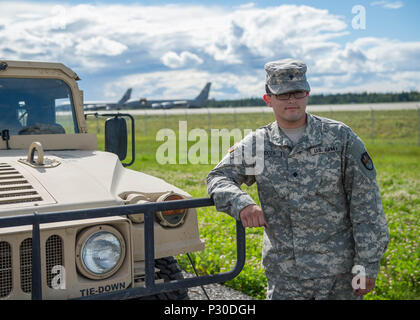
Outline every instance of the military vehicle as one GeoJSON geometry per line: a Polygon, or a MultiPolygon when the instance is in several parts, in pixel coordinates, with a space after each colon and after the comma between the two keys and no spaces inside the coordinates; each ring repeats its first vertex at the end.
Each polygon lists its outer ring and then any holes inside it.
{"type": "MultiPolygon", "coordinates": [[[[123,162],[127,153],[127,128],[125,118],[119,114],[113,115],[105,122],[105,151],[99,151],[96,134],[88,132],[83,106],[83,93],[77,86],[78,75],[61,63],[18,61],[0,61],[0,206],[0,299],[32,299],[36,288],[38,299],[66,299],[92,297],[140,287],[146,289],[135,297],[153,292],[157,298],[188,299],[186,287],[201,284],[190,280],[187,285],[156,290],[158,283],[182,280],[182,274],[174,256],[204,249],[204,244],[199,237],[196,208],[190,207],[168,206],[192,197],[188,193],[156,177],[125,168],[128,164],[123,162]],[[163,204],[149,222],[143,208],[150,208],[152,203],[163,204]],[[152,234],[152,247],[147,249],[147,232],[152,234]],[[153,287],[147,290],[147,278],[153,287]],[[153,275],[146,275],[151,267],[153,275]],[[83,216],[84,212],[97,214],[83,216]],[[123,208],[131,208],[130,214],[123,208]]],[[[205,279],[203,284],[217,281],[205,279]]]]}

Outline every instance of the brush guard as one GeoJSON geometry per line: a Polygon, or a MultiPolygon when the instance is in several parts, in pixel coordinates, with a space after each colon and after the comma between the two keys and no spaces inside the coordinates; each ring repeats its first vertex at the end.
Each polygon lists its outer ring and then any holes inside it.
{"type": "Polygon", "coordinates": [[[107,299],[114,300],[131,299],[180,289],[229,281],[234,278],[241,272],[245,262],[245,231],[240,220],[236,222],[237,261],[233,269],[227,272],[212,275],[208,275],[161,283],[155,283],[154,252],[154,216],[156,211],[161,211],[205,207],[214,205],[213,199],[207,198],[176,200],[165,202],[128,205],[93,209],[65,211],[61,212],[41,213],[35,212],[32,214],[10,217],[0,217],[0,228],[28,225],[32,225],[32,300],[42,300],[41,246],[40,239],[40,224],[47,223],[126,215],[144,213],[145,273],[145,287],[128,288],[123,290],[82,297],[77,299],[90,300],[100,300],[107,299]]]}

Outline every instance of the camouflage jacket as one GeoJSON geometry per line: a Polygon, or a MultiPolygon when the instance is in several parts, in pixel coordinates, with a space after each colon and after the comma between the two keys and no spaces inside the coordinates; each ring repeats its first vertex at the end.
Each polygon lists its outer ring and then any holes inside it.
{"type": "Polygon", "coordinates": [[[209,195],[213,198],[218,211],[226,212],[238,220],[240,211],[245,207],[255,202],[248,194],[240,189],[241,184],[251,185],[256,182],[262,210],[269,227],[265,229],[263,240],[262,264],[268,272],[307,279],[325,277],[350,272],[354,265],[364,266],[367,277],[376,277],[379,267],[380,260],[386,250],[389,240],[388,228],[376,179],[376,171],[362,141],[349,127],[340,122],[307,114],[307,126],[301,139],[294,145],[275,122],[259,129],[246,136],[240,143],[235,146],[209,174],[207,178],[207,187],[209,195]]]}

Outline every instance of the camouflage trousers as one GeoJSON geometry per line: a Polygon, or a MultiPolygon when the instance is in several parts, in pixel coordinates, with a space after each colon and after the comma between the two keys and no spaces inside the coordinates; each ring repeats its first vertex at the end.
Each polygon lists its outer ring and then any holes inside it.
{"type": "Polygon", "coordinates": [[[353,274],[340,274],[335,276],[312,279],[299,279],[292,277],[279,276],[266,272],[268,282],[267,291],[267,300],[363,300],[362,296],[358,297],[354,295],[351,283],[352,283],[353,274]]]}

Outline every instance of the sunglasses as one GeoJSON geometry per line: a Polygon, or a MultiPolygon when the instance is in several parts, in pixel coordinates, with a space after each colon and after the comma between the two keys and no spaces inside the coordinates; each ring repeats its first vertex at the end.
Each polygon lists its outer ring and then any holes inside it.
{"type": "Polygon", "coordinates": [[[304,91],[294,91],[296,92],[292,92],[281,94],[271,94],[277,98],[275,99],[282,100],[286,100],[290,99],[291,95],[292,95],[297,99],[301,99],[307,96],[308,94],[308,92],[304,91]]]}

